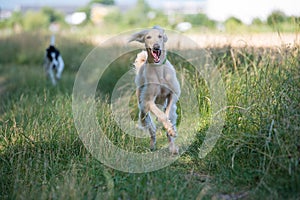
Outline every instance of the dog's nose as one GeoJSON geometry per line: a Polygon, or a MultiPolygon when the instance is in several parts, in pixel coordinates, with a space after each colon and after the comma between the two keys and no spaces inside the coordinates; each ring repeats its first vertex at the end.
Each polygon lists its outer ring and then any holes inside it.
{"type": "Polygon", "coordinates": [[[156,43],[156,44],[153,45],[153,49],[156,50],[160,50],[160,45],[156,43]]]}

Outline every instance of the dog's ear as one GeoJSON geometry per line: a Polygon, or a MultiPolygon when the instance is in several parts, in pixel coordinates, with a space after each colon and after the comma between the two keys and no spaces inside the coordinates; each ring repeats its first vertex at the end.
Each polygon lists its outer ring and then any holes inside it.
{"type": "Polygon", "coordinates": [[[165,30],[158,25],[156,25],[151,28],[153,29],[155,29],[163,31],[165,30]]]}
{"type": "Polygon", "coordinates": [[[165,35],[165,30],[159,26],[157,25],[152,27],[154,28],[152,29],[156,29],[162,32],[163,36],[163,41],[166,42],[167,42],[168,38],[166,34],[165,35]]]}
{"type": "Polygon", "coordinates": [[[138,32],[132,35],[129,40],[128,42],[137,41],[143,43],[145,42],[145,36],[148,32],[148,30],[144,30],[139,32],[138,32]]]}
{"type": "Polygon", "coordinates": [[[163,35],[163,41],[166,42],[167,42],[168,38],[166,34],[164,32],[163,35]]]}

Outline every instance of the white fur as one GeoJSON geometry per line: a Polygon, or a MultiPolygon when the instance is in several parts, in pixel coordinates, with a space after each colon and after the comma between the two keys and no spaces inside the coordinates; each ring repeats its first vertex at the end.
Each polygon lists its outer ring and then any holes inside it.
{"type": "MultiPolygon", "coordinates": [[[[51,53],[52,61],[47,57],[47,52],[46,50],[44,65],[45,70],[47,75],[50,79],[53,86],[54,84],[54,87],[57,83],[57,80],[61,79],[62,74],[64,67],[64,62],[62,57],[59,53],[59,55],[56,60],[55,55],[55,53],[51,53]],[[54,66],[56,66],[55,68],[54,70],[54,66]]],[[[52,36],[50,41],[50,45],[54,46],[55,42],[55,38],[56,37],[52,36]]]]}

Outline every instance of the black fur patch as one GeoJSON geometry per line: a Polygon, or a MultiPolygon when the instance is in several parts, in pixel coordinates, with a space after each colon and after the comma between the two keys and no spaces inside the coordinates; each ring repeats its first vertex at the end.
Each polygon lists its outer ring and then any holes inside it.
{"type": "Polygon", "coordinates": [[[53,59],[51,55],[53,52],[55,55],[55,59],[57,60],[60,54],[59,50],[52,45],[50,45],[46,50],[47,54],[46,54],[48,59],[52,62],[52,58],[53,59]]]}

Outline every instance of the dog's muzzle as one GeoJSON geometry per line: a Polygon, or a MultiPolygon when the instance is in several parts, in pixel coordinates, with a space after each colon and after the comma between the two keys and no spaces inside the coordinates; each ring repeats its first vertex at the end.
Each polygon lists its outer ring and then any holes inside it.
{"type": "Polygon", "coordinates": [[[159,45],[158,44],[154,44],[152,50],[150,47],[149,49],[153,58],[155,63],[159,63],[160,62],[161,50],[159,45]]]}

